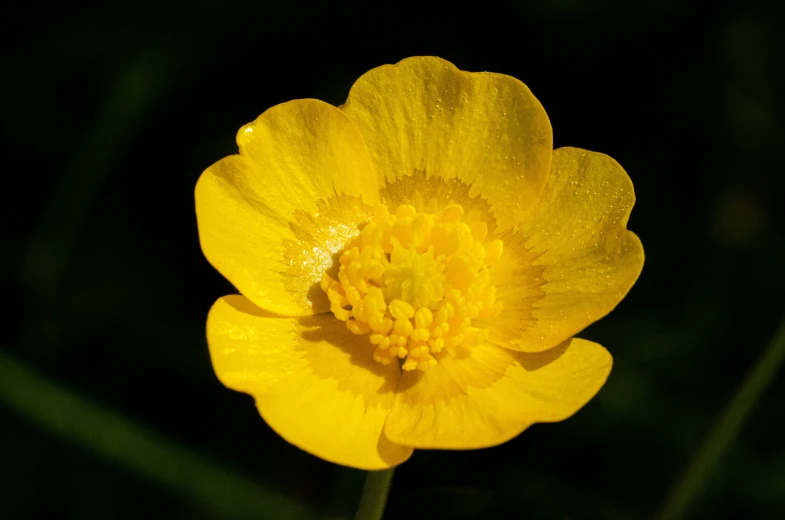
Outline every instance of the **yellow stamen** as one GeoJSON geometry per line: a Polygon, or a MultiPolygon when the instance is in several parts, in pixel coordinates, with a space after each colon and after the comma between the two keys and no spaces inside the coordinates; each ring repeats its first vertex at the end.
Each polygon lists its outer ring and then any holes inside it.
{"type": "Polygon", "coordinates": [[[327,294],[334,316],[347,324],[349,330],[356,335],[369,334],[369,343],[375,347],[374,360],[386,365],[398,358],[403,359],[402,368],[406,370],[426,370],[435,366],[439,355],[444,351],[454,355],[486,339],[489,332],[473,325],[472,319],[497,315],[501,310],[488,268],[502,257],[503,245],[499,239],[483,244],[488,232],[485,222],[475,222],[470,226],[460,221],[465,212],[459,204],[449,204],[440,215],[418,213],[413,206],[401,205],[391,214],[387,207],[380,204],[358,236],[348,241],[339,259],[338,281],[324,273],[320,286],[327,294]]]}

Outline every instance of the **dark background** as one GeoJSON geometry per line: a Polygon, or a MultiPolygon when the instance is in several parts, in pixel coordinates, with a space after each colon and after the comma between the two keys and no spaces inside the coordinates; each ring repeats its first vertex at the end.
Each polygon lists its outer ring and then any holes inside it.
{"type": "Polygon", "coordinates": [[[485,5],[449,9],[465,16],[460,20],[394,4],[320,7],[257,3],[176,4],[139,0],[132,9],[65,5],[53,9],[34,4],[4,22],[2,96],[4,158],[0,271],[5,306],[0,353],[0,518],[284,518],[317,514],[325,518],[352,518],[365,474],[319,460],[285,443],[264,424],[248,396],[223,389],[212,372],[204,335],[206,313],[216,298],[236,291],[205,261],[198,244],[192,189],[204,168],[236,150],[234,132],[273,104],[308,96],[341,105],[353,81],[370,68],[417,54],[439,55],[465,70],[507,73],[528,84],[553,121],[555,146],[570,145],[607,153],[623,165],[634,182],[638,200],[628,226],[641,237],[647,257],[641,278],[616,311],[581,334],[606,346],[616,358],[611,378],[595,400],[565,423],[535,426],[500,448],[461,452],[419,451],[396,472],[387,518],[655,519],[670,497],[685,496],[683,518],[785,518],[785,379],[777,373],[781,359],[766,351],[782,319],[785,296],[785,17],[775,1],[711,5],[671,0],[638,3],[568,0],[506,4],[484,18],[485,5]],[[717,425],[740,390],[752,412],[717,425]],[[697,455],[704,463],[684,483],[684,470],[697,455]],[[756,364],[761,367],[745,386],[745,377],[756,364]]]}

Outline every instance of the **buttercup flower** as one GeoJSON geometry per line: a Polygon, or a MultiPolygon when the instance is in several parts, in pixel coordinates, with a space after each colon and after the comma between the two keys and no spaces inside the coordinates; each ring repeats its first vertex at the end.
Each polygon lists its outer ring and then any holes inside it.
{"type": "Polygon", "coordinates": [[[633,185],[624,170],[608,156],[575,148],[552,149],[552,130],[544,109],[523,83],[507,75],[463,72],[438,57],[418,57],[370,70],[355,83],[341,108],[311,99],[291,101],[271,108],[237,134],[240,153],[221,160],[202,173],[196,188],[196,207],[201,245],[207,259],[242,293],[219,299],[208,314],[207,335],[214,370],[225,386],[252,395],[265,421],[287,441],[323,459],[363,469],[382,469],[405,462],[415,448],[468,449],[494,446],[513,438],[533,423],[561,421],[572,415],[598,392],[611,370],[612,358],[602,346],[572,336],[615,308],[642,271],[643,251],[639,238],[625,228],[634,202],[633,185]]]}

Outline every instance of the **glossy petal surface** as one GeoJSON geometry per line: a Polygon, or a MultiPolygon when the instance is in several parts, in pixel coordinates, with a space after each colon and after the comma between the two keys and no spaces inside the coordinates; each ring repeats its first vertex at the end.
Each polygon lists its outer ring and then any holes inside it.
{"type": "Polygon", "coordinates": [[[448,180],[456,178],[471,187],[470,196],[487,199],[500,230],[513,228],[540,193],[549,170],[552,146],[551,126],[543,108],[525,85],[515,78],[499,74],[464,72],[445,60],[432,57],[418,57],[373,69],[358,79],[352,88],[343,110],[358,126],[367,144],[376,169],[385,183],[394,183],[419,171],[448,180]]]}
{"type": "Polygon", "coordinates": [[[569,338],[608,313],[622,300],[641,272],[644,256],[640,239],[625,227],[635,200],[632,183],[626,173],[617,162],[605,155],[575,148],[561,148],[554,152],[551,174],[541,197],[516,233],[504,237],[505,253],[494,269],[493,278],[498,290],[497,297],[505,304],[501,315],[486,321],[492,343],[517,350],[536,352],[550,348],[569,338]]]}
{"type": "Polygon", "coordinates": [[[384,430],[393,442],[419,448],[472,449],[496,445],[511,439],[533,423],[560,421],[572,415],[594,396],[604,383],[611,369],[612,357],[601,345],[580,339],[572,339],[551,350],[540,353],[521,353],[487,344],[472,348],[463,360],[445,356],[434,369],[424,372],[403,373],[393,409],[384,430]]]}
{"type": "Polygon", "coordinates": [[[282,104],[269,109],[254,122],[241,128],[237,138],[241,154],[228,157],[210,167],[202,174],[196,188],[196,209],[203,252],[210,262],[249,299],[262,308],[284,315],[305,315],[326,310],[318,305],[314,309],[313,295],[325,266],[330,266],[331,257],[364,217],[358,208],[378,202],[378,185],[363,138],[352,122],[337,108],[317,100],[300,100],[282,104]],[[320,223],[323,230],[330,230],[333,223],[342,227],[331,236],[298,229],[296,223],[310,220],[320,223]],[[303,251],[311,251],[310,258],[292,258],[303,251]],[[292,270],[294,264],[302,265],[311,262],[312,267],[292,270]],[[331,217],[323,216],[332,204],[331,217]]]}
{"type": "Polygon", "coordinates": [[[326,460],[362,469],[381,469],[397,465],[409,458],[413,450],[392,443],[383,434],[383,425],[393,404],[399,377],[399,368],[396,364],[385,367],[373,361],[367,339],[352,335],[341,322],[328,315],[293,318],[277,317],[254,306],[244,297],[237,295],[222,298],[215,303],[208,316],[207,335],[213,366],[221,382],[227,387],[253,395],[261,415],[274,430],[292,444],[326,460]]]}

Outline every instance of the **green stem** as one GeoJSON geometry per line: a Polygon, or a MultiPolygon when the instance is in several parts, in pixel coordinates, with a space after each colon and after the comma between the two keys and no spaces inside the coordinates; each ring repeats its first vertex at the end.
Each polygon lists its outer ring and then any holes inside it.
{"type": "Polygon", "coordinates": [[[367,477],[363,492],[355,518],[355,520],[381,520],[383,515],[389,492],[394,472],[394,468],[378,471],[369,471],[367,477]]]}
{"type": "Polygon", "coordinates": [[[668,497],[659,516],[659,520],[675,520],[684,518],[692,502],[701,491],[712,471],[736,437],[754,406],[773,380],[785,359],[785,322],[783,322],[773,339],[748,374],[728,405],[706,437],[690,463],[668,497]]]}

